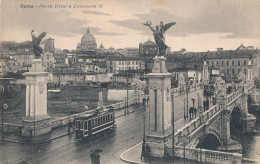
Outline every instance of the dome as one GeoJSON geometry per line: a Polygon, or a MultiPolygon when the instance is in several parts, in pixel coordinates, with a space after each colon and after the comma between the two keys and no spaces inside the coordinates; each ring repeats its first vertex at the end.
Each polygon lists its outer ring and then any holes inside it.
{"type": "Polygon", "coordinates": [[[81,41],[81,50],[95,50],[97,47],[96,40],[94,36],[90,33],[89,28],[88,28],[86,33],[82,36],[81,41]]]}
{"type": "Polygon", "coordinates": [[[149,40],[144,43],[143,45],[152,46],[157,45],[157,44],[151,41],[149,37],[149,40]]]}

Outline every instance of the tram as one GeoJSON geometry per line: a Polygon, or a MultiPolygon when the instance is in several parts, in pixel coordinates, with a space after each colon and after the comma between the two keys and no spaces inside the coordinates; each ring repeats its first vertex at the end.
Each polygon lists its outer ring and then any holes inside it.
{"type": "Polygon", "coordinates": [[[85,114],[76,118],[75,121],[75,126],[76,124],[75,130],[76,128],[75,135],[75,139],[78,140],[85,138],[91,138],[98,135],[108,133],[114,130],[115,126],[115,110],[112,108],[108,109],[102,108],[98,109],[95,109],[94,111],[87,114],[85,114]]]}

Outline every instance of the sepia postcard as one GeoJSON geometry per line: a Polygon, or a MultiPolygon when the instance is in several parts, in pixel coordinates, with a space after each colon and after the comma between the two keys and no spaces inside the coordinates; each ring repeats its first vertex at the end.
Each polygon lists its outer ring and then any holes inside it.
{"type": "Polygon", "coordinates": [[[134,163],[161,164],[184,163],[219,163],[223,164],[238,163],[249,164],[260,163],[260,18],[260,1],[255,0],[98,0],[0,0],[0,133],[0,164],[84,164],[115,164],[134,163]]]}

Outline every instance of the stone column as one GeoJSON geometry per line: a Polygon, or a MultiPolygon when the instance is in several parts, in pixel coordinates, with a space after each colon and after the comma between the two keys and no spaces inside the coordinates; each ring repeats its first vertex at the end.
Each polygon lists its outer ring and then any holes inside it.
{"type": "Polygon", "coordinates": [[[28,136],[33,137],[50,132],[51,130],[50,116],[47,113],[47,79],[48,73],[43,71],[42,60],[40,59],[34,59],[32,62],[32,66],[29,72],[23,74],[26,76],[26,115],[23,119],[23,126],[24,124],[23,132],[23,136],[28,136]]]}
{"type": "Polygon", "coordinates": [[[202,71],[203,76],[202,74],[203,80],[203,84],[205,85],[209,83],[209,73],[208,66],[206,62],[207,61],[204,61],[203,68],[203,73],[202,71]]]}
{"type": "Polygon", "coordinates": [[[98,108],[103,108],[103,99],[102,92],[99,92],[98,104],[98,108]]]}
{"type": "Polygon", "coordinates": [[[146,137],[146,143],[150,146],[151,150],[151,156],[158,157],[164,157],[166,149],[166,143],[170,142],[171,132],[172,132],[171,121],[171,111],[172,107],[171,98],[171,73],[168,72],[165,66],[165,62],[166,58],[162,56],[156,56],[154,59],[154,67],[152,73],[146,75],[149,79],[149,104],[150,102],[149,111],[149,131],[146,137]]]}
{"type": "Polygon", "coordinates": [[[246,81],[249,82],[253,82],[254,81],[253,78],[253,67],[252,60],[249,60],[248,62],[247,69],[247,73],[248,71],[246,81]]]}

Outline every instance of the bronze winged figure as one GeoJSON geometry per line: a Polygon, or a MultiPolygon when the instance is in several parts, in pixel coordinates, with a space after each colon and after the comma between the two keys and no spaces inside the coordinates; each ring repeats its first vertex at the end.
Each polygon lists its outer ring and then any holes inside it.
{"type": "Polygon", "coordinates": [[[33,30],[32,29],[31,34],[33,46],[33,48],[35,59],[40,59],[42,51],[44,50],[39,46],[42,41],[42,39],[46,36],[46,32],[41,33],[37,38],[33,33],[35,31],[33,30]]]}
{"type": "Polygon", "coordinates": [[[141,23],[144,25],[149,27],[153,32],[154,38],[157,45],[159,49],[159,55],[162,56],[166,53],[166,49],[169,47],[165,44],[165,38],[163,34],[172,26],[176,24],[175,22],[168,23],[164,25],[162,21],[161,20],[159,27],[158,25],[154,28],[150,25],[152,25],[151,21],[146,21],[146,23],[141,23]]]}

